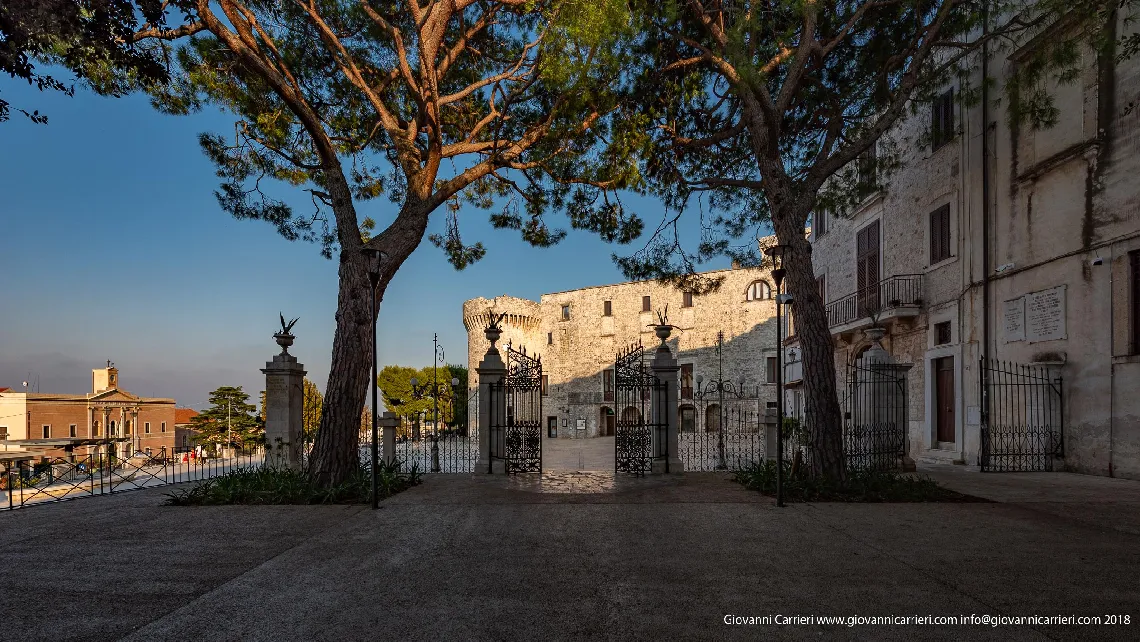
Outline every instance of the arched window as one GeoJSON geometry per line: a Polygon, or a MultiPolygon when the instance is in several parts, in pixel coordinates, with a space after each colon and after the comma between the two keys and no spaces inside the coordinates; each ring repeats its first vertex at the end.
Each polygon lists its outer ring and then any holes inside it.
{"type": "Polygon", "coordinates": [[[746,293],[746,301],[760,300],[764,300],[772,298],[771,288],[767,282],[762,280],[758,280],[751,283],[748,287],[746,293]]]}

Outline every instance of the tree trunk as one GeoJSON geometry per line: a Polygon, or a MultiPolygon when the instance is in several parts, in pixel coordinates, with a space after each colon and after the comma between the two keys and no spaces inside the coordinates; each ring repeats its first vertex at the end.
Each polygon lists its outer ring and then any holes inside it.
{"type": "Polygon", "coordinates": [[[409,197],[392,225],[369,243],[367,247],[381,249],[388,256],[382,261],[380,279],[376,294],[377,308],[371,309],[371,294],[367,266],[359,247],[340,249],[339,290],[336,324],[329,375],[325,393],[320,425],[314,445],[310,472],[316,482],[326,487],[338,484],[348,479],[359,467],[359,433],[361,412],[368,400],[373,340],[372,324],[388,283],[402,264],[421,242],[426,228],[428,213],[422,200],[409,197]]]}
{"type": "Polygon", "coordinates": [[[846,477],[842,444],[842,417],[838,398],[834,357],[834,344],[827,320],[824,303],[819,293],[812,264],[810,243],[806,239],[801,218],[793,215],[774,216],[773,221],[779,242],[791,248],[785,255],[784,264],[787,270],[787,291],[794,296],[793,310],[796,335],[799,341],[802,354],[806,409],[804,427],[809,433],[812,447],[811,470],[813,476],[825,476],[840,479],[846,477]]]}

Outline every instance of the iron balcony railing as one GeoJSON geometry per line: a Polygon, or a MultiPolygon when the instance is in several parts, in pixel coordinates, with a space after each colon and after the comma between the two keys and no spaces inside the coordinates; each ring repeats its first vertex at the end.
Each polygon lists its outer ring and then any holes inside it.
{"type": "Polygon", "coordinates": [[[829,327],[833,327],[876,315],[903,306],[922,306],[923,288],[923,276],[919,274],[904,274],[890,277],[827,304],[826,311],[829,327]]]}

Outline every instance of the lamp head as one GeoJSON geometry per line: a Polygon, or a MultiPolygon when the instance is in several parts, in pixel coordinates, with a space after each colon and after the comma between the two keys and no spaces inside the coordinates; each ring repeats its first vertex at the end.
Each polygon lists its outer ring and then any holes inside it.
{"type": "Polygon", "coordinates": [[[419,381],[417,377],[412,377],[410,380],[411,386],[415,387],[419,385],[419,381]]]}
{"type": "Polygon", "coordinates": [[[460,383],[459,379],[454,377],[451,380],[451,385],[454,387],[458,387],[460,383]]]}
{"type": "Polygon", "coordinates": [[[365,259],[365,266],[370,278],[373,282],[378,281],[380,273],[380,267],[382,260],[386,257],[386,253],[380,250],[373,248],[365,247],[360,250],[365,259]]]}
{"type": "Polygon", "coordinates": [[[696,377],[696,381],[699,387],[702,383],[703,383],[704,379],[703,375],[699,374],[696,377]]]}

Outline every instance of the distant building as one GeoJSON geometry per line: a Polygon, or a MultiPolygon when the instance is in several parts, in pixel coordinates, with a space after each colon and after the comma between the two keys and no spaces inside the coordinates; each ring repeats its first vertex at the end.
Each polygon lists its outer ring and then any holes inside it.
{"type": "Polygon", "coordinates": [[[176,408],[174,425],[175,429],[174,445],[176,450],[187,450],[192,447],[194,430],[190,421],[200,413],[192,409],[188,408],[176,408]]]}
{"type": "Polygon", "coordinates": [[[462,308],[468,336],[468,386],[474,396],[478,382],[477,367],[490,345],[483,334],[491,312],[506,313],[498,346],[504,357],[506,344],[542,357],[544,435],[574,438],[614,435],[616,417],[638,410],[618,407],[614,385],[614,367],[618,352],[640,342],[649,354],[659,344],[652,327],[657,321],[656,312],[668,306],[668,321],[676,327],[669,342],[680,364],[678,399],[682,432],[714,431],[722,416],[731,425],[742,412],[754,431],[760,413],[776,400],[776,345],[774,287],[768,270],[743,268],[706,272],[703,276],[724,278],[722,285],[715,293],[697,295],[652,281],[604,285],[541,295],[540,302],[507,296],[467,300],[462,308]],[[701,380],[706,388],[720,377],[735,389],[744,388],[746,400],[739,400],[732,392],[733,412],[722,412],[717,395],[701,394],[701,380]],[[717,353],[718,333],[723,336],[723,360],[717,353]]]}
{"type": "Polygon", "coordinates": [[[92,370],[92,391],[86,394],[67,394],[18,392],[0,388],[0,442],[6,442],[0,447],[7,450],[24,449],[43,452],[45,456],[61,456],[70,451],[75,454],[82,454],[95,447],[82,441],[96,439],[122,439],[113,444],[118,455],[128,457],[137,452],[158,453],[164,446],[170,452],[175,444],[175,399],[140,397],[120,388],[118,370],[109,361],[107,367],[92,370]]]}

